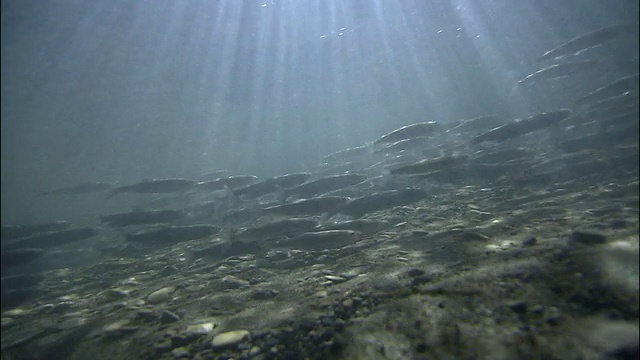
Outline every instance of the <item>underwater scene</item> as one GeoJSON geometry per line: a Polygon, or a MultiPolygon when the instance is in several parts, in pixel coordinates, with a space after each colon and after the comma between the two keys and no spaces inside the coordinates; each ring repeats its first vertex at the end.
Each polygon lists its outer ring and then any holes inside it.
{"type": "Polygon", "coordinates": [[[522,359],[623,360],[640,358],[640,310],[639,1],[626,0],[441,0],[254,0],[132,1],[18,0],[1,2],[1,346],[1,360],[310,359],[379,360],[522,359]]]}

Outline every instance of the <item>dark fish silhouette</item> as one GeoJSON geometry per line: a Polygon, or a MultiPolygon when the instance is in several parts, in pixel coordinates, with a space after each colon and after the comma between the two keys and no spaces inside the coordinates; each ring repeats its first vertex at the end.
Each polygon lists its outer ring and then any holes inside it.
{"type": "Polygon", "coordinates": [[[166,223],[182,219],[187,217],[187,213],[180,210],[151,210],[149,211],[137,211],[107,215],[101,217],[101,221],[109,226],[117,227],[121,227],[134,225],[153,224],[166,223]]]}
{"type": "Polygon", "coordinates": [[[535,61],[542,62],[546,60],[553,59],[568,55],[577,54],[583,51],[603,44],[613,39],[623,32],[631,30],[631,25],[625,24],[618,24],[599,29],[579,36],[557,47],[546,52],[535,61]]]}
{"type": "Polygon", "coordinates": [[[39,224],[6,225],[2,225],[0,234],[3,241],[8,240],[29,236],[35,234],[35,233],[64,230],[70,228],[71,223],[66,221],[56,221],[54,222],[39,224]]]}
{"type": "Polygon", "coordinates": [[[89,238],[98,234],[100,230],[97,228],[85,227],[42,233],[37,233],[31,236],[3,242],[2,247],[4,249],[35,248],[46,248],[55,247],[60,245],[83,240],[89,238]]]}
{"type": "Polygon", "coordinates": [[[171,178],[167,179],[156,179],[144,181],[131,185],[114,188],[108,198],[111,198],[121,193],[136,193],[153,194],[168,193],[183,192],[192,188],[198,182],[192,180],[177,178],[171,178]]]}
{"type": "Polygon", "coordinates": [[[125,234],[126,241],[150,244],[151,245],[160,245],[176,243],[191,240],[203,238],[217,233],[221,230],[220,227],[208,225],[189,225],[187,226],[162,226],[133,233],[125,234]]]}
{"type": "Polygon", "coordinates": [[[294,237],[281,240],[277,242],[278,246],[288,247],[307,250],[316,250],[338,248],[353,244],[359,241],[362,237],[362,233],[358,231],[348,230],[323,230],[325,231],[308,232],[294,237]]]}

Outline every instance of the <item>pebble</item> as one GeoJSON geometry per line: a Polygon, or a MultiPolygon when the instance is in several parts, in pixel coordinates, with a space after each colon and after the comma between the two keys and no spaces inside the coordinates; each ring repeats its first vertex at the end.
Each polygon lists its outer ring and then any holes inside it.
{"type": "Polygon", "coordinates": [[[184,357],[188,358],[190,355],[190,354],[187,348],[183,347],[179,347],[172,350],[171,353],[175,358],[184,358],[184,357]]]}
{"type": "Polygon", "coordinates": [[[522,300],[518,300],[520,301],[514,301],[508,304],[509,308],[513,311],[519,314],[523,314],[527,312],[527,305],[526,301],[522,300]]]}
{"type": "Polygon", "coordinates": [[[215,323],[211,322],[206,322],[208,323],[205,323],[189,325],[185,331],[186,334],[191,335],[202,335],[207,334],[211,332],[215,326],[215,323]]]}
{"type": "Polygon", "coordinates": [[[227,275],[221,279],[223,286],[227,289],[235,289],[239,288],[248,287],[250,286],[250,283],[247,281],[236,277],[231,275],[227,275]]]}
{"type": "Polygon", "coordinates": [[[531,236],[530,236],[526,238],[522,241],[522,246],[527,247],[535,245],[537,243],[537,239],[535,237],[531,236]]]}
{"type": "Polygon", "coordinates": [[[170,300],[173,292],[174,292],[175,288],[173,287],[165,287],[150,294],[147,300],[151,304],[158,304],[170,300]]]}
{"type": "Polygon", "coordinates": [[[249,331],[245,330],[236,330],[228,332],[222,333],[214,336],[211,342],[211,346],[214,348],[218,348],[227,347],[235,345],[250,335],[249,331]]]}
{"type": "Polygon", "coordinates": [[[167,323],[171,323],[178,322],[181,318],[176,314],[170,311],[166,310],[162,312],[160,319],[161,322],[167,324],[167,323]]]}

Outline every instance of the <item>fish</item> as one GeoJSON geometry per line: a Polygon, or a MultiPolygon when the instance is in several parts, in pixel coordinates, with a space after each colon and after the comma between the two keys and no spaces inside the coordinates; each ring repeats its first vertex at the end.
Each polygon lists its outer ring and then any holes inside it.
{"type": "Polygon", "coordinates": [[[122,193],[132,193],[157,194],[183,192],[192,189],[198,182],[198,181],[179,178],[170,178],[166,179],[156,179],[144,181],[131,185],[114,188],[111,193],[107,198],[108,199],[122,193]]]}
{"type": "Polygon", "coordinates": [[[41,257],[45,254],[44,250],[40,248],[20,248],[16,249],[2,249],[0,263],[0,267],[3,271],[13,267],[22,265],[27,264],[41,257]]]}
{"type": "Polygon", "coordinates": [[[367,176],[363,174],[349,173],[330,176],[306,182],[297,186],[286,189],[282,192],[281,198],[284,200],[294,195],[300,198],[310,198],[320,194],[350,186],[360,183],[366,180],[367,176]]]}
{"type": "Polygon", "coordinates": [[[451,128],[446,130],[445,133],[462,134],[476,134],[479,132],[486,131],[499,126],[504,123],[495,115],[486,115],[478,117],[461,121],[451,128]]]}
{"type": "Polygon", "coordinates": [[[568,63],[554,64],[534,72],[517,81],[516,87],[530,84],[542,80],[549,80],[567,77],[572,75],[595,69],[600,62],[596,60],[584,60],[586,61],[572,62],[568,63]]]}
{"type": "Polygon", "coordinates": [[[261,210],[262,214],[274,214],[288,216],[311,215],[317,215],[326,213],[330,214],[334,213],[337,209],[348,201],[348,197],[332,196],[328,196],[324,197],[321,197],[302,199],[289,203],[268,207],[261,210]]]}
{"type": "Polygon", "coordinates": [[[185,262],[189,264],[201,258],[208,262],[218,261],[233,256],[238,256],[250,253],[262,253],[266,249],[266,245],[258,241],[246,242],[248,243],[237,241],[225,241],[219,238],[213,240],[210,245],[203,248],[190,248],[185,250],[185,262]]]}
{"type": "Polygon", "coordinates": [[[220,170],[216,170],[205,172],[196,177],[202,181],[206,181],[218,179],[227,173],[227,170],[223,169],[220,170]]]}
{"type": "Polygon", "coordinates": [[[299,185],[311,178],[312,174],[307,172],[300,172],[273,177],[265,180],[242,187],[231,190],[235,196],[249,198],[255,198],[284,189],[299,185]]]}
{"type": "Polygon", "coordinates": [[[581,106],[594,102],[629,92],[637,93],[639,86],[639,73],[627,75],[589,93],[575,100],[574,105],[581,106]]]}
{"type": "Polygon", "coordinates": [[[338,210],[338,212],[355,218],[359,218],[366,214],[399,206],[403,206],[420,201],[427,197],[427,191],[420,189],[407,188],[403,189],[383,191],[350,200],[338,210]]]}
{"type": "Polygon", "coordinates": [[[166,223],[186,218],[188,215],[185,211],[179,210],[151,210],[149,211],[135,211],[122,213],[118,213],[104,216],[101,217],[101,222],[112,227],[122,227],[134,225],[157,224],[162,223],[166,223]]]}
{"type": "Polygon", "coordinates": [[[479,180],[486,181],[491,181],[506,175],[523,171],[525,168],[531,166],[527,163],[523,164],[518,163],[496,164],[480,164],[467,164],[457,167],[434,171],[427,173],[414,175],[413,178],[416,182],[427,180],[437,183],[457,184],[462,183],[468,183],[479,180]]]}
{"type": "Polygon", "coordinates": [[[347,230],[358,231],[364,234],[371,235],[388,228],[392,225],[387,221],[364,219],[356,219],[341,222],[326,224],[322,226],[319,230],[323,231],[326,230],[347,230]]]}
{"type": "Polygon", "coordinates": [[[99,192],[108,190],[112,189],[112,185],[108,183],[100,182],[90,182],[88,183],[84,183],[73,186],[60,188],[48,191],[40,192],[40,195],[68,195],[85,194],[99,192]]]}
{"type": "Polygon", "coordinates": [[[283,246],[289,248],[295,248],[305,250],[317,250],[338,248],[353,244],[359,241],[362,237],[362,233],[358,231],[348,230],[323,230],[325,231],[308,232],[294,237],[281,240],[276,243],[276,246],[283,246]]]}
{"type": "Polygon", "coordinates": [[[176,243],[203,238],[216,234],[221,231],[221,227],[210,225],[196,225],[174,226],[166,225],[129,233],[124,235],[126,241],[141,243],[161,245],[176,243]]]}
{"type": "Polygon", "coordinates": [[[2,240],[9,240],[29,236],[37,233],[63,230],[67,229],[71,227],[71,223],[67,221],[56,221],[51,223],[35,224],[11,225],[2,225],[1,230],[0,236],[2,240]]]}
{"type": "Polygon", "coordinates": [[[516,147],[512,148],[510,147],[508,148],[500,149],[482,150],[474,153],[471,162],[476,163],[500,163],[519,160],[524,159],[529,159],[533,158],[536,154],[535,152],[529,149],[516,147]]]}
{"type": "Polygon", "coordinates": [[[613,39],[622,33],[631,30],[632,26],[628,24],[617,24],[605,27],[583,34],[562,44],[557,47],[545,52],[543,55],[535,60],[540,63],[547,60],[554,59],[569,55],[576,55],[583,51],[603,44],[613,39]]]}
{"type": "Polygon", "coordinates": [[[409,175],[425,173],[446,169],[463,165],[468,161],[468,156],[445,156],[433,159],[426,159],[416,163],[402,166],[390,169],[389,172],[392,175],[409,175]]]}
{"type": "Polygon", "coordinates": [[[220,178],[212,181],[199,182],[195,185],[195,189],[200,190],[211,191],[222,190],[226,188],[233,189],[238,188],[252,184],[258,181],[258,177],[253,175],[235,175],[237,176],[232,176],[220,178]]]}
{"type": "Polygon", "coordinates": [[[471,139],[471,144],[478,144],[487,141],[505,141],[534,131],[543,129],[558,123],[568,118],[572,113],[572,111],[567,109],[562,109],[554,111],[546,112],[534,115],[526,119],[513,121],[476,136],[471,139]]]}
{"type": "Polygon", "coordinates": [[[326,163],[330,163],[342,160],[345,160],[370,154],[371,152],[371,147],[366,145],[354,147],[344,149],[330,154],[323,157],[322,161],[326,163]]]}
{"type": "Polygon", "coordinates": [[[73,242],[75,242],[87,239],[96,235],[100,232],[100,228],[86,227],[81,228],[76,228],[58,231],[54,231],[42,233],[37,233],[28,237],[21,238],[2,243],[3,250],[6,249],[33,248],[49,248],[73,242]]]}
{"type": "Polygon", "coordinates": [[[373,152],[376,154],[390,154],[424,145],[428,144],[428,139],[431,137],[425,136],[419,136],[408,139],[400,140],[390,144],[390,145],[377,149],[373,152]]]}
{"type": "Polygon", "coordinates": [[[265,240],[284,236],[287,237],[295,236],[310,231],[317,228],[319,224],[316,220],[305,218],[288,218],[286,219],[277,221],[253,227],[243,229],[229,235],[230,241],[249,242],[259,240],[265,240]]]}
{"type": "Polygon", "coordinates": [[[397,129],[389,133],[382,136],[373,143],[374,146],[387,143],[393,143],[401,140],[410,139],[415,137],[424,136],[430,136],[434,134],[435,130],[437,130],[440,124],[432,120],[427,122],[422,122],[408,125],[397,129]]]}

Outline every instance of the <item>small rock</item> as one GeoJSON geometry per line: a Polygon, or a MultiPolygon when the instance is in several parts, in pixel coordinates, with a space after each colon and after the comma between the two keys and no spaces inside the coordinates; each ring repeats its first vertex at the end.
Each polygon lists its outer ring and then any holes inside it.
{"type": "Polygon", "coordinates": [[[147,299],[150,304],[158,304],[164,302],[165,302],[171,299],[171,296],[175,288],[171,287],[166,287],[161,289],[160,289],[149,295],[148,299],[147,299]]]}
{"type": "Polygon", "coordinates": [[[188,350],[184,347],[179,347],[177,348],[176,348],[171,351],[172,355],[176,358],[189,358],[190,354],[188,350]]]}
{"type": "Polygon", "coordinates": [[[215,326],[215,323],[211,322],[207,323],[189,325],[187,328],[185,332],[189,335],[202,335],[207,334],[211,332],[215,326]]]}
{"type": "Polygon", "coordinates": [[[526,301],[522,300],[518,300],[520,301],[515,301],[508,304],[509,308],[515,312],[519,314],[523,314],[526,313],[527,309],[527,305],[526,301]]]}
{"type": "Polygon", "coordinates": [[[527,247],[535,245],[537,243],[537,239],[535,237],[531,236],[530,236],[526,238],[522,241],[522,246],[527,247]]]}
{"type": "Polygon", "coordinates": [[[162,312],[160,319],[161,323],[172,323],[176,322],[180,320],[180,317],[176,314],[170,311],[166,310],[162,312]]]}
{"type": "Polygon", "coordinates": [[[239,288],[248,287],[250,286],[250,284],[247,280],[240,279],[234,276],[229,275],[227,276],[226,276],[221,279],[223,286],[227,289],[235,289],[239,288]]]}
{"type": "Polygon", "coordinates": [[[257,289],[253,291],[252,290],[251,296],[253,299],[260,300],[265,300],[273,298],[277,296],[278,295],[278,291],[271,289],[257,289]]]}
{"type": "Polygon", "coordinates": [[[212,347],[215,348],[227,347],[235,345],[250,335],[249,331],[245,330],[236,330],[219,334],[214,337],[211,342],[212,347]]]}

